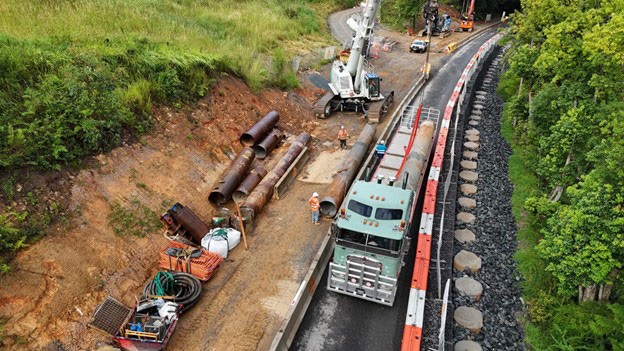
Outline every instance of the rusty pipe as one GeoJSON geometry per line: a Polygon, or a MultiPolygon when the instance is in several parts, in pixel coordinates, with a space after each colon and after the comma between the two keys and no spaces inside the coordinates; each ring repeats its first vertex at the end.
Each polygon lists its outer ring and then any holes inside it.
{"type": "Polygon", "coordinates": [[[256,158],[261,160],[266,158],[269,153],[279,144],[283,137],[283,133],[275,128],[271,133],[269,133],[259,144],[252,146],[256,154],[256,158]]]}
{"type": "Polygon", "coordinates": [[[357,140],[347,155],[333,179],[329,188],[326,192],[326,196],[320,201],[320,212],[323,216],[332,217],[337,213],[338,207],[342,201],[349,186],[353,180],[374,138],[376,130],[376,125],[371,124],[367,124],[359,135],[357,140]]]}
{"type": "Polygon", "coordinates": [[[424,121],[418,128],[411,150],[401,172],[397,178],[394,186],[402,186],[404,182],[406,182],[406,189],[417,191],[420,186],[421,175],[425,172],[427,166],[426,162],[430,153],[433,140],[433,135],[435,127],[434,123],[431,121],[424,121]]]}
{"type": "Polygon", "coordinates": [[[201,243],[202,238],[210,231],[210,228],[194,214],[192,210],[178,203],[176,203],[169,211],[169,212],[176,223],[180,224],[187,232],[195,243],[201,243]]]}
{"type": "Polygon", "coordinates": [[[250,147],[258,143],[274,128],[277,123],[279,119],[279,113],[275,111],[271,111],[253,125],[248,131],[242,134],[239,140],[242,145],[250,147]]]}
{"type": "Polygon", "coordinates": [[[208,198],[209,202],[215,206],[220,206],[230,200],[232,194],[239,184],[248,170],[255,156],[255,153],[252,148],[244,148],[224,173],[218,183],[216,183],[208,198]]]}
{"type": "Polygon", "coordinates": [[[234,192],[232,196],[235,202],[242,202],[254,189],[266,175],[267,173],[266,169],[262,165],[258,165],[252,169],[249,173],[234,192]]]}
{"type": "Polygon", "coordinates": [[[248,197],[241,207],[251,209],[254,217],[259,214],[261,210],[268,202],[273,194],[275,184],[276,184],[299,155],[307,144],[309,143],[311,137],[309,133],[304,132],[300,134],[276,165],[263,179],[248,197]]]}

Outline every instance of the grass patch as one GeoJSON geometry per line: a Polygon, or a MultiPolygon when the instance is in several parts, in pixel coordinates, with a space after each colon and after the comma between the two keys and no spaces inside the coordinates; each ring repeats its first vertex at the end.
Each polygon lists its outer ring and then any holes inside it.
{"type": "Polygon", "coordinates": [[[213,1],[203,0],[115,0],[103,1],[89,0],[67,1],[7,0],[0,2],[0,96],[0,168],[17,168],[28,165],[44,168],[57,168],[65,164],[76,164],[85,156],[108,151],[127,139],[133,140],[153,127],[152,108],[159,103],[177,107],[205,95],[221,71],[243,77],[254,90],[271,84],[287,90],[298,85],[297,77],[290,67],[290,59],[295,55],[324,46],[332,42],[325,24],[325,17],[344,2],[325,0],[242,1],[232,0],[213,1]]]}
{"type": "Polygon", "coordinates": [[[117,202],[114,202],[111,206],[111,212],[108,217],[108,221],[109,225],[117,235],[124,236],[132,236],[143,237],[158,230],[161,226],[158,215],[148,207],[143,204],[137,199],[132,199],[127,209],[117,202]]]}

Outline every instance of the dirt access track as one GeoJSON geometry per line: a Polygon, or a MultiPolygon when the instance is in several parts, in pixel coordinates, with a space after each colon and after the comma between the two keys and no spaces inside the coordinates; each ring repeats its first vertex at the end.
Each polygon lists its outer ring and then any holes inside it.
{"type": "MultiPolygon", "coordinates": [[[[312,134],[312,158],[305,171],[290,188],[283,199],[271,202],[256,219],[254,235],[248,239],[250,248],[246,250],[241,245],[232,251],[215,276],[203,286],[203,294],[198,304],[181,319],[167,350],[267,350],[311,261],[330,224],[330,220],[323,220],[321,226],[311,226],[307,201],[313,191],[324,193],[338,164],[347,152],[338,149],[335,136],[340,124],[345,125],[354,140],[366,121],[354,113],[337,114],[326,120],[315,120],[310,106],[325,93],[308,82],[308,75],[320,73],[309,71],[301,73],[302,88],[289,92],[270,89],[255,94],[240,79],[225,75],[220,78],[210,94],[195,105],[176,110],[162,107],[155,110],[158,125],[155,132],[132,145],[121,147],[88,161],[81,171],[63,171],[48,179],[42,187],[58,189],[70,208],[67,225],[54,224],[44,238],[21,252],[14,263],[12,272],[0,278],[0,314],[4,327],[1,345],[4,350],[99,350],[111,345],[111,338],[87,326],[94,310],[106,296],[111,295],[131,307],[145,283],[155,275],[159,249],[167,242],[158,229],[143,237],[115,235],[109,219],[114,203],[127,210],[149,209],[156,215],[175,202],[181,202],[207,222],[211,217],[212,208],[206,199],[213,184],[242,146],[237,142],[240,134],[271,109],[281,112],[279,126],[293,137],[304,130],[312,134]]],[[[415,38],[378,28],[377,33],[398,42],[391,52],[383,52],[372,62],[383,79],[384,89],[393,89],[399,102],[421,72],[424,55],[409,53],[409,43],[415,38]]],[[[455,33],[441,43],[435,38],[433,46],[459,40],[469,33],[455,33]]],[[[32,179],[26,176],[17,181],[26,189],[33,188],[32,179]]],[[[280,146],[272,157],[273,163],[286,150],[287,146],[280,146]]],[[[431,53],[432,62],[445,54],[431,53]]],[[[329,77],[326,66],[321,74],[329,77]]]]}

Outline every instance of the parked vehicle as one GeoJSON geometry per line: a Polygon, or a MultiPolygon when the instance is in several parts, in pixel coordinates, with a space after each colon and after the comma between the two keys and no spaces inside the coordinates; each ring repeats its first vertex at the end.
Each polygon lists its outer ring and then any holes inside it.
{"type": "Polygon", "coordinates": [[[428,48],[429,44],[426,40],[416,39],[411,43],[410,48],[410,52],[414,52],[421,53],[425,52],[428,48]]]}

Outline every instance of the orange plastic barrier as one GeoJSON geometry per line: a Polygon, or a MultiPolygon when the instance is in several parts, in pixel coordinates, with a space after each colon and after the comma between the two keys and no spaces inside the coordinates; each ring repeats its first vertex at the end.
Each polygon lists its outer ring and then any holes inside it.
{"type": "Polygon", "coordinates": [[[172,241],[169,242],[160,252],[159,267],[171,271],[182,272],[191,274],[199,279],[203,281],[208,281],[214,274],[223,260],[221,256],[203,249],[197,249],[191,246],[172,241]],[[170,256],[166,253],[169,248],[175,248],[182,249],[189,253],[195,250],[201,250],[201,255],[195,258],[191,258],[190,255],[178,256],[170,256]]]}

